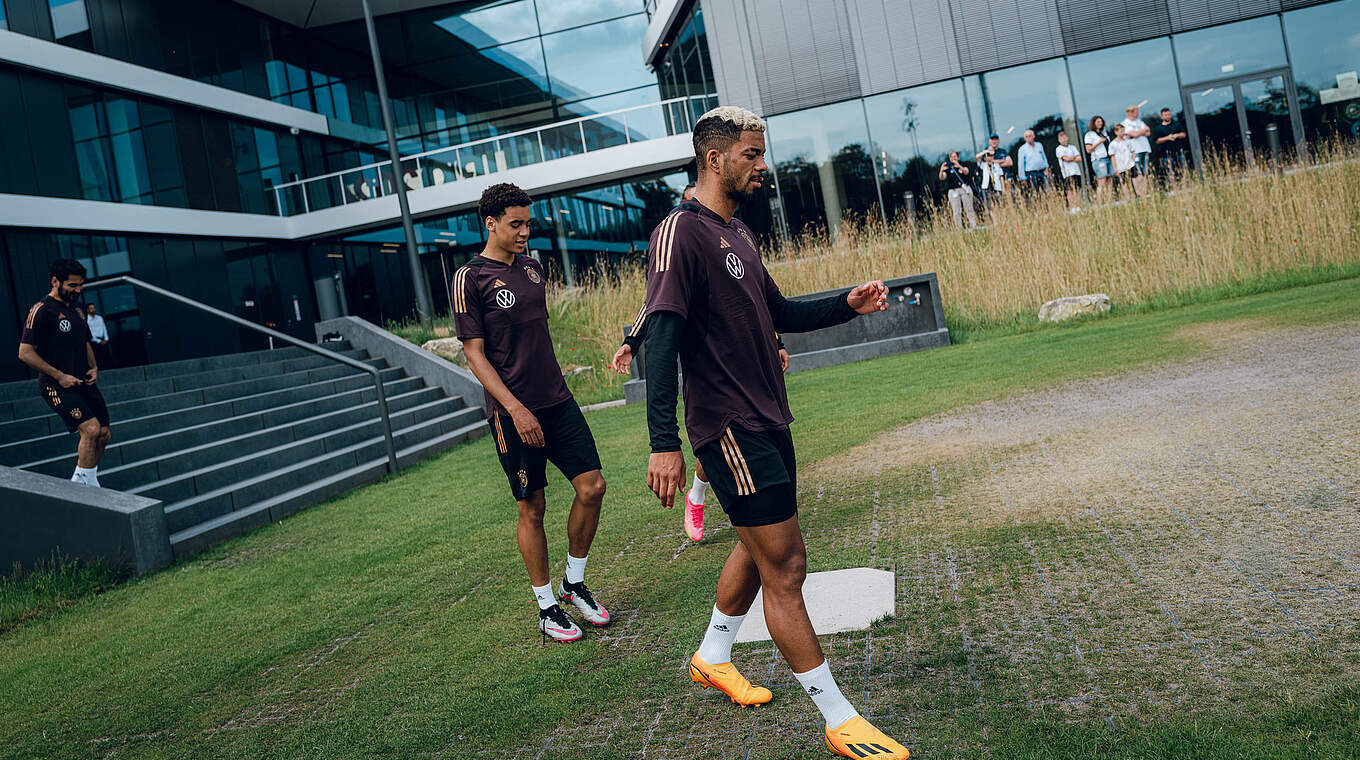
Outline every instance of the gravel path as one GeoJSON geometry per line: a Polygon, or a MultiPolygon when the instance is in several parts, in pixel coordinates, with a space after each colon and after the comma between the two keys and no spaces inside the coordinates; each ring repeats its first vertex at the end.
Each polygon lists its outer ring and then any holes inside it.
{"type": "MultiPolygon", "coordinates": [[[[1213,348],[1201,359],[977,406],[912,424],[808,469],[801,485],[802,517],[814,569],[867,565],[895,570],[898,580],[898,616],[872,630],[823,639],[842,688],[873,721],[930,757],[991,757],[991,739],[1000,728],[1044,716],[1105,726],[1176,719],[1202,712],[1249,715],[1312,697],[1360,672],[1360,323],[1282,330],[1247,322],[1184,330],[1213,348]]],[[[659,695],[584,726],[563,727],[541,742],[496,757],[774,758],[823,756],[819,720],[771,644],[739,646],[734,658],[750,677],[775,689],[776,701],[760,711],[740,711],[716,694],[691,688],[680,665],[660,678],[659,695]]],[[[633,617],[616,621],[619,656],[646,650],[645,627],[662,623],[633,617]]],[[[685,545],[678,535],[654,538],[679,556],[685,545]]],[[[718,526],[713,541],[731,542],[731,531],[718,526]]],[[[665,553],[665,547],[638,545],[633,550],[665,553]]]]}

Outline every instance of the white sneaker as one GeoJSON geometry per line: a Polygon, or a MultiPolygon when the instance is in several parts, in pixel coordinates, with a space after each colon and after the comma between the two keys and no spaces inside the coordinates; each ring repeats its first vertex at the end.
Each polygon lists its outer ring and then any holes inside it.
{"type": "Polygon", "coordinates": [[[549,637],[559,642],[572,642],[582,638],[583,634],[580,628],[570,620],[560,606],[554,605],[546,609],[540,609],[540,629],[545,637],[549,637]]]}
{"type": "Polygon", "coordinates": [[[92,476],[87,473],[79,472],[75,472],[70,479],[71,482],[84,485],[89,485],[98,487],[92,476]]]}
{"type": "Polygon", "coordinates": [[[584,582],[573,584],[567,583],[564,578],[561,584],[559,598],[564,602],[572,603],[584,618],[589,622],[597,626],[604,626],[609,624],[611,620],[609,613],[603,606],[596,601],[584,582]]]}

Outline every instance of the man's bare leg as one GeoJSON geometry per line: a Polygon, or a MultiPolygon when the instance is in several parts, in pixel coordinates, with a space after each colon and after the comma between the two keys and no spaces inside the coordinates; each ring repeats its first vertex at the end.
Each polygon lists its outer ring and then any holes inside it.
{"type": "Polygon", "coordinates": [[[100,441],[101,429],[98,419],[88,419],[77,428],[79,435],[77,454],[77,463],[80,468],[92,468],[96,467],[102,454],[103,446],[100,441]]]}
{"type": "Polygon", "coordinates": [[[606,488],[604,478],[599,470],[593,470],[577,476],[570,482],[576,492],[568,518],[569,555],[582,558],[587,556],[598,526],[601,505],[606,488]]]}
{"type": "Polygon", "coordinates": [[[547,585],[549,581],[546,536],[543,526],[546,503],[543,489],[540,489],[529,495],[528,499],[518,501],[517,542],[532,584],[536,587],[547,585]]]}
{"type": "MultiPolygon", "coordinates": [[[[765,620],[774,642],[792,669],[799,673],[814,669],[823,663],[824,659],[807,613],[802,593],[803,583],[806,577],[806,550],[798,520],[796,516],[782,522],[758,527],[734,527],[756,567],[763,591],[765,620]]],[[[740,572],[741,567],[733,567],[734,572],[740,572]]]]}

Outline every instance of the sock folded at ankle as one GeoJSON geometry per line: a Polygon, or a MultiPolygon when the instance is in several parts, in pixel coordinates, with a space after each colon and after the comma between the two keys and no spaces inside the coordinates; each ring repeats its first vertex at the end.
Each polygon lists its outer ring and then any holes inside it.
{"type": "Polygon", "coordinates": [[[734,616],[725,615],[715,606],[712,612],[710,622],[697,653],[700,659],[712,666],[730,662],[732,645],[746,615],[734,616]]]}
{"type": "Polygon", "coordinates": [[[697,504],[703,504],[709,483],[701,479],[695,474],[692,486],[688,495],[691,502],[697,504]]]}
{"type": "Polygon", "coordinates": [[[794,673],[804,690],[822,713],[827,726],[835,728],[857,716],[858,712],[841,693],[830,671],[828,663],[824,660],[820,666],[804,673],[794,673]]]}
{"type": "Polygon", "coordinates": [[[587,563],[587,557],[583,557],[577,558],[568,553],[566,562],[565,579],[567,582],[572,584],[581,583],[584,579],[584,574],[587,563]]]}
{"type": "Polygon", "coordinates": [[[547,609],[557,603],[554,594],[551,583],[545,585],[532,587],[535,598],[541,610],[547,609]]]}

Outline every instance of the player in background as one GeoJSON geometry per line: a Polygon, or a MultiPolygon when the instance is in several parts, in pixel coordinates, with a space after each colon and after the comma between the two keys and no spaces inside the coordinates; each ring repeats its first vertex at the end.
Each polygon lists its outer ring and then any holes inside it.
{"type": "Polygon", "coordinates": [[[451,293],[455,327],[470,368],[485,389],[485,405],[499,459],[518,507],[517,540],[539,608],[539,627],[544,636],[564,643],[582,638],[582,632],[557,603],[570,602],[587,621],[599,627],[610,623],[610,614],[583,582],[588,553],[597,528],[605,485],[593,435],[562,376],[548,328],[545,273],[540,263],[525,253],[530,234],[530,196],[519,187],[504,183],[488,187],[479,201],[479,213],[488,232],[484,251],[455,273],[451,293]],[[550,460],[570,482],[575,492],[567,523],[568,547],[565,575],[555,595],[550,581],[546,535],[544,530],[546,465],[550,460]]]}
{"type": "Polygon", "coordinates": [[[99,487],[97,475],[98,464],[111,437],[109,414],[104,400],[97,386],[98,367],[84,313],[78,306],[87,270],[78,262],[70,259],[56,259],[50,267],[50,291],[44,299],[31,307],[24,321],[17,358],[39,373],[38,386],[43,399],[63,421],[70,432],[78,432],[77,464],[71,478],[73,482],[99,487]]]}
{"type": "Polygon", "coordinates": [[[646,296],[640,321],[645,323],[648,351],[648,425],[652,452],[647,475],[649,487],[669,509],[683,485],[685,468],[675,416],[678,370],[683,366],[686,425],[690,441],[739,537],[718,578],[716,600],[705,636],[689,663],[690,678],[705,688],[716,688],[740,705],[762,704],[773,698],[770,690],[752,685],[731,663],[731,645],[758,591],[763,591],[765,620],[777,647],[824,718],[827,748],[844,757],[901,760],[910,752],[860,716],[835,683],[810,622],[801,591],[806,574],[806,549],[797,517],[795,456],[789,425],[792,421],[774,334],[814,330],[887,309],[887,289],[881,281],[863,283],[846,294],[805,301],[787,301],[765,269],[749,229],[733,216],[738,203],[753,196],[765,183],[765,122],[745,108],[721,107],[704,114],[693,127],[693,141],[698,162],[697,210],[682,207],[671,213],[653,232],[649,247],[646,296]]]}

